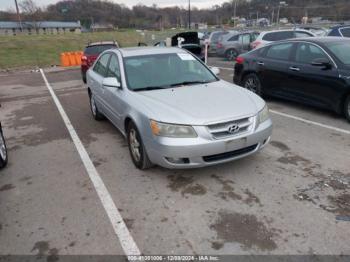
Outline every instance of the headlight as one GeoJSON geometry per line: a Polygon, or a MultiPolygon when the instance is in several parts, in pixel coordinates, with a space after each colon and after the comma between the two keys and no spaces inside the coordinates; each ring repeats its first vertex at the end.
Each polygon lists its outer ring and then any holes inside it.
{"type": "Polygon", "coordinates": [[[151,120],[150,123],[151,129],[153,134],[157,136],[169,137],[180,138],[192,138],[197,137],[197,135],[194,129],[190,126],[161,123],[153,120],[151,120]]]}
{"type": "Polygon", "coordinates": [[[263,123],[265,121],[269,119],[269,110],[266,104],[264,107],[258,114],[259,123],[263,123]]]}

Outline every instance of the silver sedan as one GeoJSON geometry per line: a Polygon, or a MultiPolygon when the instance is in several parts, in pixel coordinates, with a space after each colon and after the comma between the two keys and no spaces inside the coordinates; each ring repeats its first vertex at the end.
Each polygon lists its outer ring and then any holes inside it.
{"type": "Polygon", "coordinates": [[[142,169],[148,168],[155,164],[168,168],[190,168],[207,166],[226,162],[241,158],[255,153],[264,147],[270,139],[272,128],[272,124],[265,102],[258,96],[247,90],[222,80],[216,76],[220,71],[216,68],[209,68],[198,59],[185,50],[177,48],[138,47],[132,48],[108,50],[101,54],[87,74],[87,82],[92,114],[97,121],[105,117],[111,121],[127,139],[132,160],[136,167],[142,169]]]}

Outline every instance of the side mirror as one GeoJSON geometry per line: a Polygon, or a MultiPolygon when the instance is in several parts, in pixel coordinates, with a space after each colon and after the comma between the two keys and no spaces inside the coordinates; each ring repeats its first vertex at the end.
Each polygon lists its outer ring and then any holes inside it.
{"type": "Polygon", "coordinates": [[[212,67],[210,68],[212,72],[213,73],[216,75],[219,75],[220,73],[220,69],[216,67],[212,67]]]}
{"type": "Polygon", "coordinates": [[[116,79],[118,78],[112,77],[108,77],[103,79],[102,85],[108,87],[119,88],[117,89],[121,88],[121,83],[116,79]]]}
{"type": "Polygon", "coordinates": [[[332,64],[331,63],[328,59],[324,58],[319,58],[314,60],[313,60],[311,64],[313,66],[318,67],[322,67],[324,69],[330,69],[332,68],[332,64]]]}

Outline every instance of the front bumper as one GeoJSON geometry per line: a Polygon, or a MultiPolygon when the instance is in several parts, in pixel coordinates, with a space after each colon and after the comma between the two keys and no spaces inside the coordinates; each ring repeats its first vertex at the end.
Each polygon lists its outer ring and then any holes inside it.
{"type": "Polygon", "coordinates": [[[224,163],[248,156],[257,152],[263,148],[269,141],[272,133],[272,121],[270,119],[259,125],[255,130],[248,133],[224,139],[214,139],[208,136],[209,137],[202,136],[206,131],[206,127],[194,127],[199,136],[195,138],[175,138],[155,137],[144,140],[149,158],[153,163],[166,168],[177,169],[195,168],[209,166],[224,163]],[[181,162],[172,161],[175,159],[182,159],[185,160],[181,162]]]}

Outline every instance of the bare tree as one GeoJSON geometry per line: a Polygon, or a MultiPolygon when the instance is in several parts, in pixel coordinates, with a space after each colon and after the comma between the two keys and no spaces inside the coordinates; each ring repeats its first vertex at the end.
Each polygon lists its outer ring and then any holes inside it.
{"type": "Polygon", "coordinates": [[[35,30],[37,31],[39,26],[40,22],[37,22],[41,19],[42,15],[42,12],[40,8],[41,7],[38,7],[34,1],[35,0],[24,0],[20,2],[19,5],[22,11],[26,16],[26,17],[30,19],[33,24],[35,30]]]}

